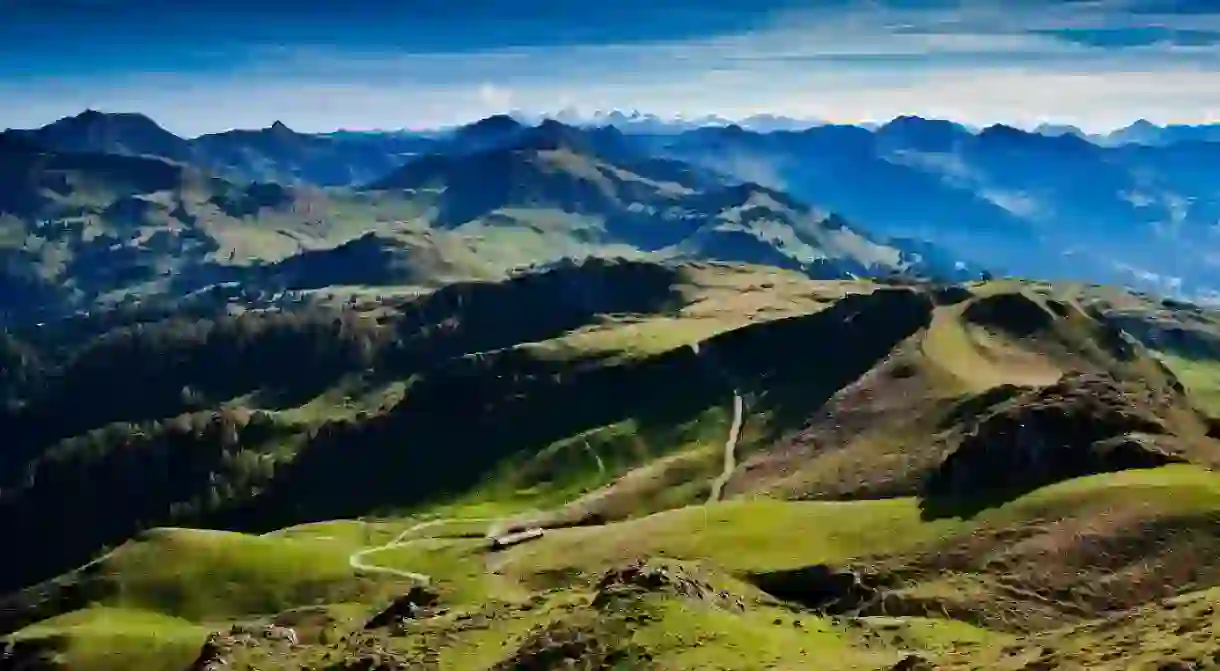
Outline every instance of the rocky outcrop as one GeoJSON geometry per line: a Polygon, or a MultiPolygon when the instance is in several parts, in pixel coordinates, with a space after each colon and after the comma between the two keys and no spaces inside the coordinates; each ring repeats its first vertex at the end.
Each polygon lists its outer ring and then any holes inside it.
{"type": "Polygon", "coordinates": [[[378,653],[368,653],[349,659],[340,660],[323,668],[324,671],[430,671],[436,668],[433,664],[419,662],[404,656],[383,651],[378,653]]]}
{"type": "Polygon", "coordinates": [[[234,653],[237,649],[270,644],[282,644],[296,647],[299,643],[297,632],[293,628],[270,625],[261,625],[235,624],[226,632],[214,632],[208,636],[194,662],[188,667],[188,671],[220,671],[231,666],[234,653]]]}
{"type": "Polygon", "coordinates": [[[533,628],[523,638],[512,655],[491,667],[491,671],[549,671],[563,669],[607,670],[612,669],[648,669],[654,666],[649,654],[634,648],[630,641],[630,633],[625,627],[613,626],[609,621],[577,623],[554,622],[533,628]]]}
{"type": "Polygon", "coordinates": [[[938,305],[955,305],[971,299],[975,295],[967,288],[960,285],[945,285],[933,289],[931,293],[934,301],[938,305]]]}
{"type": "Polygon", "coordinates": [[[965,308],[963,315],[968,322],[989,328],[1018,337],[1028,336],[1051,327],[1058,315],[1035,298],[1022,292],[1004,292],[976,299],[965,308]]]}
{"type": "Polygon", "coordinates": [[[439,594],[425,587],[415,585],[404,595],[395,599],[390,605],[367,622],[363,628],[367,630],[388,627],[404,620],[418,619],[439,604],[439,594]]]}
{"type": "Polygon", "coordinates": [[[213,632],[206,640],[194,662],[188,667],[188,671],[217,671],[228,666],[233,651],[239,644],[235,637],[218,632],[213,632]]]}
{"type": "Polygon", "coordinates": [[[607,571],[597,583],[597,594],[593,602],[594,607],[602,607],[620,599],[650,593],[665,593],[739,611],[746,609],[744,599],[726,590],[719,590],[687,568],[677,564],[651,563],[645,560],[638,560],[632,564],[607,571]]]}
{"type": "Polygon", "coordinates": [[[751,579],[758,587],[777,598],[833,615],[866,613],[880,601],[883,593],[880,585],[876,585],[874,580],[855,571],[823,565],[814,565],[796,569],[756,574],[751,579]]]}
{"type": "Polygon", "coordinates": [[[935,667],[929,660],[919,655],[908,655],[890,668],[890,671],[934,671],[935,667]]]}
{"type": "Polygon", "coordinates": [[[959,497],[976,497],[1023,490],[1078,476],[1138,468],[1148,468],[1186,460],[1164,446],[1174,443],[1168,419],[1176,399],[1170,390],[1155,390],[1137,383],[1121,382],[1105,374],[1077,373],[1064,376],[1058,383],[1043,389],[1026,391],[984,415],[928,482],[929,494],[959,497]]]}
{"type": "Polygon", "coordinates": [[[0,671],[60,671],[66,667],[56,659],[58,651],[67,643],[61,636],[35,639],[19,639],[6,642],[0,641],[0,671]]]}

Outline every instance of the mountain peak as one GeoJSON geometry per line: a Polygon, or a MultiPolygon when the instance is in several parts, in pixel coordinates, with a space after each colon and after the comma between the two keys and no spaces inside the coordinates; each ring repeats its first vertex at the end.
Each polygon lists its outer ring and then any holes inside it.
{"type": "Polygon", "coordinates": [[[30,139],[40,146],[55,151],[115,153],[133,155],[150,155],[184,161],[190,154],[186,141],[164,129],[149,117],[139,113],[111,113],[89,108],[74,116],[65,117],[30,132],[30,139]]]}
{"type": "Polygon", "coordinates": [[[1164,139],[1166,129],[1153,123],[1146,119],[1141,118],[1127,126],[1114,131],[1107,136],[1108,141],[1119,143],[1156,144],[1164,139]]]}
{"type": "Polygon", "coordinates": [[[890,121],[883,125],[882,127],[893,126],[916,125],[927,123],[935,123],[935,120],[927,119],[918,115],[900,115],[895,117],[890,121]]]}
{"type": "Polygon", "coordinates": [[[1035,133],[1052,137],[1059,136],[1069,135],[1083,138],[1086,137],[1086,133],[1078,127],[1070,124],[1057,124],[1045,122],[1038,125],[1034,130],[1035,133]]]}
{"type": "Polygon", "coordinates": [[[280,120],[276,120],[267,128],[263,132],[272,137],[287,141],[290,141],[299,135],[287,125],[280,120]]]}
{"type": "Polygon", "coordinates": [[[62,118],[42,128],[89,127],[101,125],[118,126],[143,130],[153,130],[165,132],[156,122],[144,114],[132,112],[103,112],[92,108],[88,108],[77,115],[62,118]]]}
{"type": "Polygon", "coordinates": [[[589,148],[592,131],[574,127],[553,119],[545,119],[539,125],[525,130],[519,144],[520,148],[544,150],[551,149],[566,148],[580,151],[589,148]]]}
{"type": "Polygon", "coordinates": [[[515,131],[524,127],[516,118],[506,114],[497,114],[480,120],[462,127],[458,132],[463,135],[472,135],[495,134],[515,131]]]}
{"type": "Polygon", "coordinates": [[[906,115],[895,118],[875,131],[878,136],[885,139],[895,139],[904,144],[927,151],[949,151],[956,141],[970,134],[969,130],[955,122],[937,119],[927,119],[919,116],[906,115]]]}
{"type": "Polygon", "coordinates": [[[894,118],[881,126],[878,130],[903,128],[908,129],[930,128],[941,129],[960,129],[965,130],[964,126],[956,122],[943,119],[926,118],[916,115],[901,115],[894,118]]]}
{"type": "Polygon", "coordinates": [[[997,123],[984,128],[979,134],[979,138],[1020,138],[1030,134],[1018,128],[1002,123],[997,123]]]}

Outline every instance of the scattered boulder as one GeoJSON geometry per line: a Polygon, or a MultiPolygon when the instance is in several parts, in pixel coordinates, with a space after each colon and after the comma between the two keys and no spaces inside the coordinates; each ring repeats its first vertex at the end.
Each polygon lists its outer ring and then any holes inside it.
{"type": "Polygon", "coordinates": [[[287,643],[291,645],[299,645],[299,640],[295,628],[272,625],[265,625],[260,632],[261,638],[270,641],[277,641],[287,643]]]}
{"type": "Polygon", "coordinates": [[[395,599],[390,605],[375,616],[365,624],[364,629],[367,630],[387,627],[403,620],[418,619],[439,604],[440,596],[434,591],[422,586],[413,586],[406,594],[395,599]]]}

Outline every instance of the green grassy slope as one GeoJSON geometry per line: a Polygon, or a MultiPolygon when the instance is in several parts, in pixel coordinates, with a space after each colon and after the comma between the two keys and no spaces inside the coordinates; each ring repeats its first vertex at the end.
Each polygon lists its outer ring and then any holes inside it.
{"type": "MultiPolygon", "coordinates": [[[[319,488],[307,498],[320,507],[311,512],[283,502],[283,489],[316,487],[313,478],[326,477],[328,452],[340,437],[351,435],[350,473],[383,460],[427,458],[432,450],[424,445],[404,455],[384,450],[375,433],[403,421],[417,422],[429,396],[448,385],[474,403],[478,395],[459,391],[462,384],[487,385],[487,402],[518,381],[496,381],[503,371],[522,371],[521,383],[552,394],[573,387],[597,394],[597,375],[631,376],[671,364],[648,363],[666,350],[681,353],[683,344],[750,323],[817,309],[854,288],[850,285],[821,285],[788,273],[749,268],[590,263],[499,283],[456,284],[422,298],[330,309],[246,313],[194,320],[184,317],[112,329],[101,336],[61,334],[64,345],[40,351],[15,341],[12,355],[27,362],[29,380],[13,389],[17,405],[0,418],[7,434],[23,438],[0,456],[5,467],[0,513],[18,538],[56,549],[52,557],[10,557],[3,578],[11,588],[76,566],[103,545],[119,543],[143,526],[220,524],[244,528],[268,528],[305,520],[366,513],[382,505],[416,505],[490,486],[512,499],[563,499],[661,455],[695,450],[724,440],[716,415],[731,399],[713,389],[676,423],[647,418],[664,404],[612,409],[564,432],[545,428],[546,406],[531,400],[526,406],[547,434],[522,435],[519,455],[506,450],[490,454],[478,481],[461,488],[440,479],[415,495],[391,481],[367,483],[370,495],[380,486],[400,488],[400,494],[375,499],[360,490],[319,488]],[[131,496],[116,501],[111,494],[141,468],[160,474],[131,496]],[[54,530],[80,520],[82,512],[90,522],[66,538],[54,530]],[[552,467],[563,469],[566,481],[545,484],[542,477],[552,467]],[[112,386],[117,375],[142,380],[140,385],[112,386]],[[636,336],[666,332],[659,346],[636,336]],[[78,505],[74,510],[57,504],[69,494],[78,505]],[[537,485],[535,495],[515,494],[537,485]]],[[[436,416],[428,440],[442,444],[447,415],[436,416]]]]}
{"type": "MultiPolygon", "coordinates": [[[[793,274],[745,267],[592,263],[503,282],[460,285],[417,299],[353,306],[331,333],[349,334],[352,355],[315,380],[250,373],[251,385],[206,383],[193,368],[149,368],[140,374],[170,390],[193,381],[197,396],[234,414],[202,432],[168,423],[142,438],[112,430],[54,450],[0,500],[29,516],[28,534],[70,483],[77,516],[117,509],[113,494],[136,468],[180,463],[171,492],[194,492],[198,498],[149,498],[104,542],[118,546],[93,562],[0,600],[1,623],[20,659],[49,658],[53,668],[117,668],[117,660],[180,669],[203,647],[203,631],[222,632],[209,649],[237,668],[556,668],[564,656],[621,668],[788,668],[887,669],[913,654],[947,665],[1026,663],[1038,654],[1031,641],[1063,641],[1082,652],[1054,658],[1063,668],[1154,659],[1118,645],[1123,657],[1103,661],[1092,627],[1117,616],[1127,637],[1147,626],[1178,656],[1206,652],[1169,627],[1188,623],[1159,609],[1163,599],[1216,587],[1217,454],[1206,409],[1206,377],[1174,377],[1183,364],[1120,334],[1089,293],[1030,285],[896,288],[860,282],[812,282],[793,274]],[[409,591],[408,573],[424,573],[437,600],[404,623],[363,628],[372,616],[409,591]],[[704,503],[722,469],[735,393],[744,399],[745,416],[723,502],[704,503]],[[552,526],[541,539],[491,553],[485,533],[538,522],[552,526]],[[295,626],[304,643],[296,648],[229,628],[235,622],[295,626]],[[1038,461],[1011,460],[1030,444],[1008,439],[1021,422],[1038,428],[1038,461]],[[166,528],[186,523],[246,529],[245,533],[166,528]],[[1024,483],[1020,489],[993,488],[991,471],[1024,483]]],[[[69,541],[30,533],[22,545],[67,552],[69,541]]],[[[1137,296],[1124,308],[1129,319],[1162,320],[1137,296]]],[[[275,329],[238,332],[251,353],[275,329]]],[[[211,360],[187,338],[176,361],[211,360]]],[[[134,397],[110,400],[109,414],[145,406],[134,397]]],[[[104,379],[110,358],[95,353],[87,371],[104,379]]],[[[64,518],[46,528],[83,528],[64,518]]]]}
{"type": "MultiPolygon", "coordinates": [[[[369,655],[407,666],[433,660],[442,668],[481,669],[572,636],[588,643],[585,655],[618,654],[637,660],[640,668],[770,668],[776,664],[798,668],[879,669],[915,652],[948,665],[1001,657],[1023,659],[1038,647],[1011,635],[1011,626],[1042,627],[1038,641],[1077,640],[1094,629],[1088,616],[1062,595],[1058,617],[1079,620],[1077,627],[1056,634],[1059,620],[1037,619],[1046,598],[1030,592],[1023,611],[1012,577],[1021,565],[1010,565],[1005,572],[968,581],[960,571],[913,575],[922,553],[939,554],[1002,529],[1040,528],[1049,520],[1097,522],[1101,512],[1138,498],[1158,520],[1186,513],[1204,515],[1217,507],[1220,478],[1197,468],[1173,467],[1088,478],[1052,486],[972,518],[921,520],[918,501],[733,503],[689,508],[607,526],[551,532],[545,539],[508,551],[489,574],[485,544],[477,540],[437,540],[383,553],[377,565],[428,571],[441,595],[444,611],[409,624],[398,633],[378,628],[352,634],[381,600],[369,591],[364,608],[331,607],[322,627],[330,633],[293,651],[260,642],[234,651],[236,668],[288,668],[295,664],[354,662],[369,655]],[[752,584],[762,576],[815,564],[853,566],[865,576],[893,568],[904,582],[891,586],[890,612],[829,616],[781,602],[752,584]],[[607,576],[643,557],[667,557],[647,564],[661,575],[620,589],[607,587],[607,576]],[[969,609],[997,608],[995,619],[971,618],[969,609]],[[897,609],[917,604],[926,612],[897,609]],[[1010,599],[1001,606],[987,599],[1010,599]]],[[[291,568],[298,547],[225,536],[226,552],[216,552],[217,537],[192,538],[211,550],[178,555],[171,547],[195,532],[169,530],[155,533],[147,546],[116,552],[113,569],[139,574],[140,554],[177,561],[145,578],[124,580],[127,599],[105,600],[83,611],[32,626],[16,636],[27,642],[66,632],[69,642],[60,653],[88,668],[106,668],[96,646],[130,661],[146,655],[164,665],[180,658],[189,631],[201,646],[201,629],[178,607],[151,603],[174,584],[195,594],[190,603],[207,605],[196,617],[216,628],[238,614],[250,615],[249,596],[224,590],[226,580],[252,587],[291,568]],[[149,648],[149,641],[165,641],[164,648],[149,648]]],[[[328,542],[347,547],[348,539],[332,528],[286,531],[314,549],[310,564],[291,571],[303,585],[330,575],[328,542]]],[[[1203,649],[1170,629],[1198,614],[1194,608],[1141,624],[1172,638],[1156,649],[1128,649],[1138,659],[1188,656],[1203,649]]],[[[290,598],[266,602],[267,614],[297,606],[276,621],[301,623],[300,632],[315,632],[314,618],[290,615],[315,602],[290,598]]],[[[1027,560],[1042,578],[1073,575],[1070,552],[1055,565],[1042,553],[1027,560]]],[[[1140,576],[1115,569],[1106,589],[1116,590],[1176,574],[1140,576]]],[[[351,602],[352,594],[317,591],[315,599],[351,602]]],[[[1072,535],[1056,529],[1055,536],[1066,550],[1072,547],[1072,535]]],[[[1132,617],[1150,619],[1151,606],[1137,606],[1132,617]]],[[[1129,622],[1128,635],[1141,631],[1129,622]]]]}

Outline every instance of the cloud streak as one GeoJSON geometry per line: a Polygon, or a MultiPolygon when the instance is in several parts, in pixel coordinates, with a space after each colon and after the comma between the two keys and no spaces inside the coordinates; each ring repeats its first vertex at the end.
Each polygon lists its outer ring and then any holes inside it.
{"type": "Polygon", "coordinates": [[[663,115],[718,114],[734,118],[765,112],[838,121],[881,120],[905,113],[950,117],[979,125],[999,121],[1022,124],[1052,121],[1099,129],[1122,125],[1140,117],[1162,122],[1206,122],[1220,102],[1220,12],[1167,11],[1144,2],[1119,1],[938,3],[915,8],[860,1],[810,10],[772,12],[745,22],[738,31],[670,39],[518,44],[518,40],[491,40],[477,48],[416,50],[375,45],[249,44],[233,49],[230,68],[157,72],[156,64],[99,77],[80,74],[0,83],[0,125],[34,125],[88,107],[145,111],[178,132],[190,134],[229,127],[266,125],[276,118],[303,130],[434,126],[464,121],[515,106],[536,113],[573,105],[584,110],[637,108],[663,115]]]}

